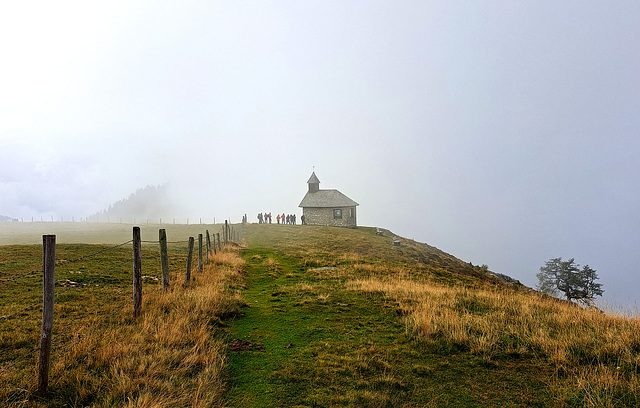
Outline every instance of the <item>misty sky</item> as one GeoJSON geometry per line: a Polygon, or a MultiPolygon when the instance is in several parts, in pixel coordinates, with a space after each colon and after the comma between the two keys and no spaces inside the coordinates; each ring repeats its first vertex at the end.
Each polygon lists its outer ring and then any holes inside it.
{"type": "Polygon", "coordinates": [[[258,211],[296,213],[313,166],[323,188],[337,188],[360,204],[358,214],[360,225],[382,226],[404,236],[428,243],[460,258],[535,285],[538,269],[551,257],[573,258],[598,270],[609,303],[637,306],[640,230],[640,159],[640,1],[283,1],[178,1],[45,2],[39,1],[2,2],[0,12],[0,214],[24,219],[85,217],[149,184],[167,184],[176,199],[176,217],[229,217],[237,222],[245,212],[253,222],[258,211]]]}

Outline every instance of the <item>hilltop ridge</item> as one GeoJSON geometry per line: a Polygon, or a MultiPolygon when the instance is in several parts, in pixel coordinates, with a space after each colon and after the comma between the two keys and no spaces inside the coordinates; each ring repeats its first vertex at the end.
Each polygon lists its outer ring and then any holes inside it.
{"type": "Polygon", "coordinates": [[[420,268],[429,270],[436,274],[445,275],[452,272],[461,276],[467,276],[489,282],[524,287],[519,281],[506,275],[492,272],[485,266],[475,266],[458,258],[431,245],[402,237],[385,228],[361,226],[355,229],[346,229],[333,227],[307,226],[301,228],[312,228],[312,233],[295,235],[287,229],[265,229],[260,233],[260,238],[252,237],[251,230],[257,226],[248,225],[245,230],[249,232],[248,239],[250,244],[283,246],[294,252],[299,251],[301,246],[306,244],[311,248],[319,246],[328,252],[332,251],[341,252],[350,251],[362,256],[396,262],[411,262],[420,268]],[[393,245],[396,239],[400,245],[393,245]],[[375,233],[380,230],[381,234],[375,233]]]}

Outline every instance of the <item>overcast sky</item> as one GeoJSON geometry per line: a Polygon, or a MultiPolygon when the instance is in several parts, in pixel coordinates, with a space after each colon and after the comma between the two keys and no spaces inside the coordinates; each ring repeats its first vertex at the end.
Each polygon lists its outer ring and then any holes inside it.
{"type": "Polygon", "coordinates": [[[359,224],[385,227],[403,236],[429,243],[460,258],[535,285],[537,269],[552,257],[572,258],[599,271],[607,302],[637,306],[640,232],[640,159],[640,2],[633,1],[281,1],[180,1],[39,2],[3,2],[0,9],[0,214],[18,218],[80,218],[104,208],[149,184],[168,184],[177,198],[176,216],[254,218],[258,211],[296,213],[314,165],[322,188],[336,188],[358,202],[359,224]]]}

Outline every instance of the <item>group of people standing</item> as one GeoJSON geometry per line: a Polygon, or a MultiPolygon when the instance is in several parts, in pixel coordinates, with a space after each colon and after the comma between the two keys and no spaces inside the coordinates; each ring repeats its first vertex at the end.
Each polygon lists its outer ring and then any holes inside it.
{"type": "Polygon", "coordinates": [[[271,213],[259,213],[257,216],[259,224],[267,223],[271,223],[272,219],[271,213]]]}
{"type": "MultiPolygon", "coordinates": [[[[296,225],[296,215],[294,214],[287,215],[283,214],[277,214],[276,218],[277,224],[296,225]]],[[[272,215],[269,211],[269,213],[259,213],[257,216],[259,224],[272,224],[272,215]]]]}
{"type": "Polygon", "coordinates": [[[296,223],[296,216],[295,214],[287,215],[285,216],[284,212],[281,216],[276,217],[278,223],[286,224],[291,225],[295,225],[296,223]]]}

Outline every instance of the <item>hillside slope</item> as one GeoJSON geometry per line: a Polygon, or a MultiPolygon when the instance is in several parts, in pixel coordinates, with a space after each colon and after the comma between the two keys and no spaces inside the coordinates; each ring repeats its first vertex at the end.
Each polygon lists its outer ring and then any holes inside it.
{"type": "Polygon", "coordinates": [[[242,407],[294,406],[299,407],[360,406],[393,407],[442,406],[582,406],[603,397],[601,406],[636,406],[638,385],[638,322],[571,307],[540,296],[518,284],[504,280],[426,244],[403,239],[397,247],[388,231],[382,237],[372,228],[348,229],[267,225],[247,225],[244,230],[248,248],[242,252],[248,266],[244,315],[233,322],[230,330],[231,360],[228,399],[231,406],[242,407]],[[609,343],[597,340],[591,333],[602,333],[600,326],[607,326],[609,343]],[[578,333],[577,337],[565,337],[564,330],[578,333]]]}
{"type": "Polygon", "coordinates": [[[513,285],[524,288],[519,282],[507,276],[494,274],[482,267],[465,262],[433,246],[397,236],[388,230],[369,227],[362,227],[355,229],[338,229],[331,227],[304,226],[302,230],[285,226],[276,226],[260,229],[260,225],[248,225],[246,229],[249,246],[267,246],[294,256],[319,258],[324,262],[334,263],[346,254],[354,254],[372,260],[400,263],[413,267],[422,272],[426,271],[445,280],[455,277],[464,280],[463,276],[493,283],[513,285]],[[395,236],[401,245],[393,245],[395,236]],[[382,234],[376,234],[377,229],[382,234]]]}
{"type": "Polygon", "coordinates": [[[464,262],[429,245],[402,239],[394,246],[392,233],[377,234],[374,228],[349,229],[282,225],[233,225],[243,238],[208,256],[202,273],[193,261],[191,273],[185,276],[186,238],[219,228],[213,225],[166,226],[170,241],[170,290],[161,291],[158,234],[159,224],[142,227],[143,312],[140,318],[131,318],[131,227],[126,225],[70,223],[13,223],[15,235],[33,235],[36,228],[66,227],[56,248],[56,310],[54,328],[53,384],[45,399],[36,396],[34,378],[40,326],[42,246],[38,245],[0,245],[0,349],[0,405],[19,407],[201,407],[495,407],[548,406],[640,407],[640,320],[602,313],[598,310],[586,310],[540,294],[520,284],[464,262]],[[112,244],[86,244],[102,237],[112,244]]]}

